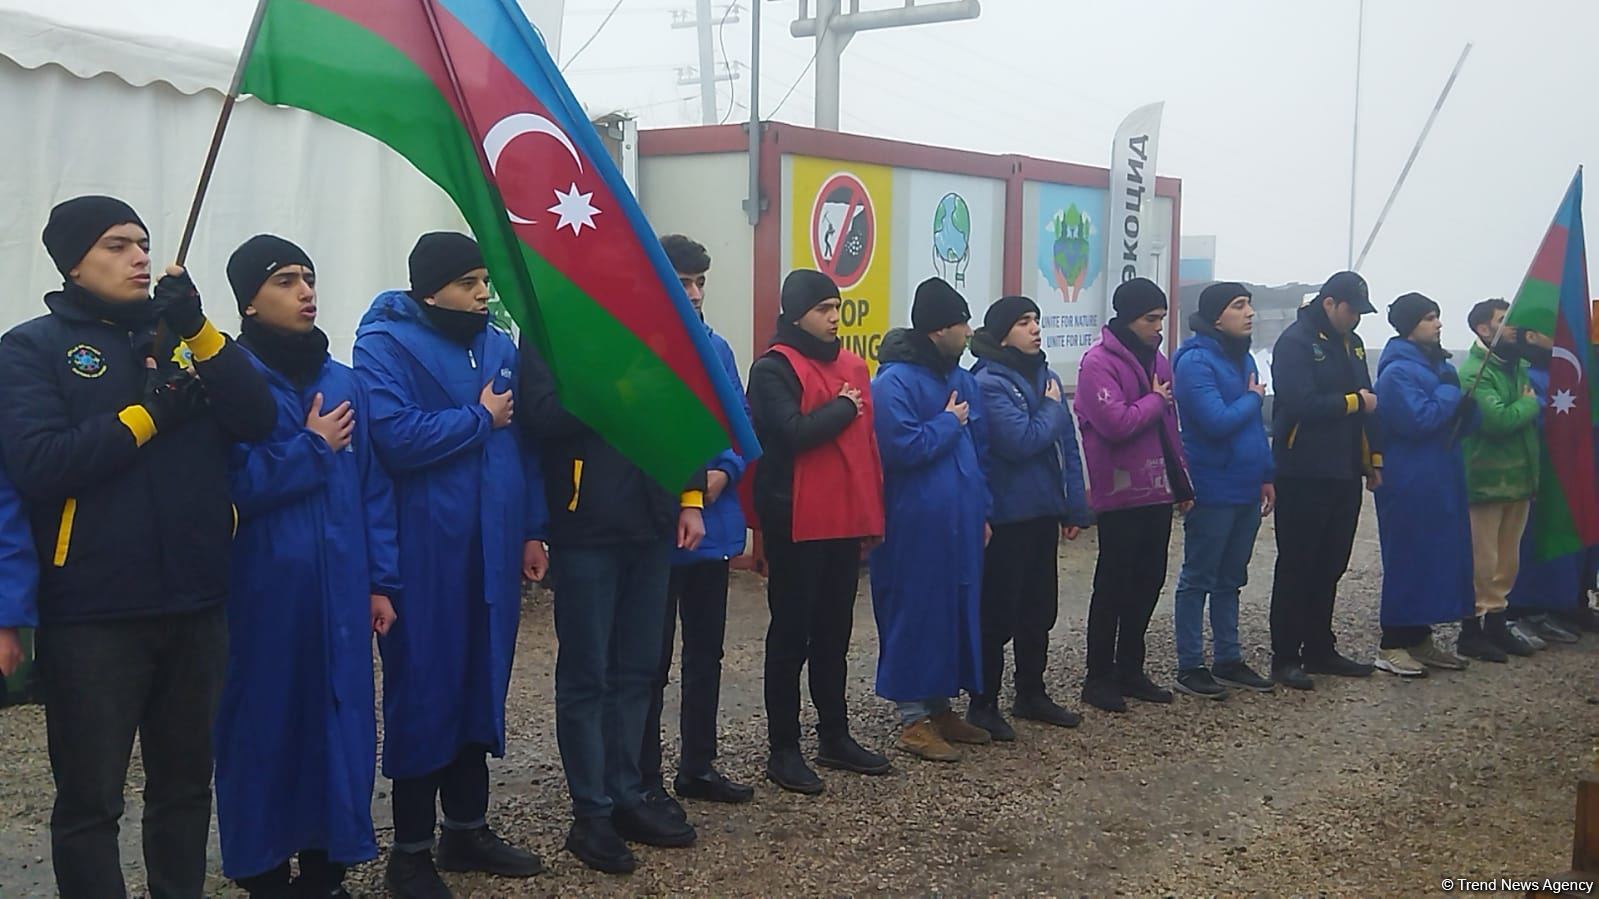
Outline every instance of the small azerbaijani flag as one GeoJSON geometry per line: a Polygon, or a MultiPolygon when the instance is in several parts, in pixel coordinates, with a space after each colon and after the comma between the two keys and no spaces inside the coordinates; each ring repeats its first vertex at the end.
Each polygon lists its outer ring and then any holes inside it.
{"type": "Polygon", "coordinates": [[[1551,336],[1554,343],[1547,402],[1544,412],[1540,485],[1534,515],[1534,538],[1538,559],[1547,560],[1599,544],[1599,490],[1596,485],[1594,425],[1599,419],[1599,391],[1592,389],[1590,374],[1595,373],[1584,234],[1581,215],[1582,172],[1579,167],[1505,319],[1506,324],[1551,336]]]}
{"type": "Polygon", "coordinates": [[[241,64],[239,90],[268,103],[297,107],[363,132],[394,149],[450,195],[478,239],[498,293],[514,320],[532,337],[554,374],[563,405],[663,486],[676,492],[717,453],[736,445],[748,459],[760,454],[740,397],[713,353],[707,333],[631,192],[543,44],[514,0],[264,0],[241,64]]]}

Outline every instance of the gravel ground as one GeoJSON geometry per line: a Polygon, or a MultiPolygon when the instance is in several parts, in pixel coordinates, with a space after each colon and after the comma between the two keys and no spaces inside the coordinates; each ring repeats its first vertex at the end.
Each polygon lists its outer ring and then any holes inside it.
{"type": "MultiPolygon", "coordinates": [[[[895,893],[1141,895],[1274,894],[1439,895],[1442,878],[1546,877],[1569,866],[1574,783],[1593,753],[1596,638],[1510,662],[1404,682],[1381,673],[1363,682],[1320,678],[1315,692],[1237,695],[1221,704],[1179,696],[1174,706],[1137,706],[1126,716],[1090,712],[1075,732],[1021,723],[1014,744],[970,748],[959,765],[936,765],[892,752],[895,725],[888,704],[871,696],[875,634],[865,589],[857,609],[851,700],[854,731],[864,744],[892,753],[898,770],[882,778],[823,772],[828,792],[814,799],[783,793],[760,778],[765,753],[759,677],[766,612],[761,580],[740,573],[734,579],[722,708],[722,770],[759,788],[755,803],[740,807],[688,806],[701,840],[688,850],[639,849],[640,870],[626,879],[594,874],[561,850],[568,810],[552,720],[553,633],[548,595],[531,596],[525,612],[509,707],[509,756],[493,765],[493,821],[500,833],[543,854],[552,871],[528,882],[448,875],[460,896],[693,893],[727,895],[895,893]]],[[[48,818],[51,790],[39,709],[0,710],[0,896],[49,895],[48,818]]],[[[1061,551],[1062,604],[1049,673],[1052,693],[1076,706],[1083,665],[1083,630],[1095,549],[1091,535],[1061,551]]],[[[1366,659],[1375,653],[1379,558],[1369,503],[1351,573],[1345,580],[1336,623],[1346,652],[1366,659]]],[[[1250,662],[1265,667],[1272,528],[1266,525],[1244,600],[1242,636],[1250,662]]],[[[1169,681],[1173,659],[1169,595],[1181,551],[1178,527],[1165,600],[1150,629],[1151,674],[1169,681]]],[[[138,885],[139,769],[135,761],[123,837],[130,885],[138,885]]],[[[348,884],[357,895],[381,894],[381,860],[353,871],[348,884]]],[[[374,801],[381,844],[391,839],[385,781],[374,801]]],[[[214,874],[218,894],[236,895],[214,874]]]]}

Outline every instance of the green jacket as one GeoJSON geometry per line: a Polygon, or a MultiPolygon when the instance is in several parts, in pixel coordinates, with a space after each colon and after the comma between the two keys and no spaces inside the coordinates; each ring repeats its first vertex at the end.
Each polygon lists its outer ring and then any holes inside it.
{"type": "Polygon", "coordinates": [[[1467,472],[1469,503],[1511,502],[1531,498],[1537,491],[1540,467],[1540,440],[1537,424],[1540,408],[1538,398],[1532,394],[1526,360],[1518,361],[1512,373],[1496,360],[1489,364],[1486,349],[1477,342],[1459,368],[1459,380],[1466,390],[1477,384],[1473,397],[1481,413],[1481,427],[1463,440],[1467,472]]]}

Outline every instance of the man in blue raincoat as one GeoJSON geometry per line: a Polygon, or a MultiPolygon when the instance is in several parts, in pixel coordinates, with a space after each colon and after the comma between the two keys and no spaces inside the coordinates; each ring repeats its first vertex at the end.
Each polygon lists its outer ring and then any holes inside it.
{"type": "Polygon", "coordinates": [[[229,260],[228,275],[241,311],[240,344],[250,351],[275,400],[278,419],[268,439],[234,447],[230,469],[232,497],[239,515],[228,600],[229,658],[216,731],[216,796],[224,873],[253,896],[341,896],[345,868],[377,856],[371,809],[376,750],[371,634],[389,631],[400,587],[392,483],[372,451],[366,398],[352,369],[328,357],[328,338],[317,326],[316,277],[312,261],[300,247],[274,235],[257,235],[240,246],[229,260]],[[290,856],[298,853],[299,877],[290,883],[290,856]]]}
{"type": "Polygon", "coordinates": [[[1418,293],[1400,296],[1389,308],[1388,319],[1399,335],[1388,342],[1380,358],[1376,388],[1378,414],[1386,436],[1384,479],[1375,492],[1383,568],[1380,614],[1383,641],[1375,667],[1402,677],[1423,677],[1429,668],[1460,670],[1467,666],[1465,659],[1433,642],[1431,626],[1470,617],[1475,604],[1470,521],[1462,437],[1477,424],[1476,404],[1462,394],[1457,374],[1442,346],[1438,304],[1418,293]]]}
{"type": "Polygon", "coordinates": [[[26,513],[20,496],[4,470],[0,467],[0,705],[4,705],[5,679],[11,677],[22,664],[24,657],[20,629],[38,626],[37,607],[38,560],[26,513]]]}
{"type": "Polygon", "coordinates": [[[541,859],[504,843],[485,823],[488,800],[487,754],[503,758],[506,700],[519,621],[521,577],[538,580],[545,572],[543,480],[534,455],[511,423],[519,357],[511,337],[489,324],[487,271],[477,244],[462,234],[438,232],[422,235],[409,257],[411,291],[390,291],[376,296],[357,333],[353,361],[366,389],[370,434],[379,458],[394,479],[403,585],[395,626],[381,641],[384,679],[383,774],[393,780],[395,843],[386,875],[387,887],[397,896],[446,896],[432,857],[437,798],[445,814],[436,868],[528,878],[544,870],[541,859]]]}
{"type": "Polygon", "coordinates": [[[935,277],[917,287],[912,313],[913,328],[890,331],[879,352],[880,368],[871,388],[877,403],[875,426],[884,472],[885,540],[870,556],[870,580],[880,645],[876,690],[880,696],[895,702],[902,727],[899,749],[930,761],[958,761],[961,755],[950,743],[985,744],[991,734],[956,715],[947,700],[963,691],[982,696],[981,607],[983,552],[991,533],[988,523],[992,503],[982,463],[988,447],[979,388],[973,375],[958,366],[972,333],[968,304],[951,286],[935,277]]]}

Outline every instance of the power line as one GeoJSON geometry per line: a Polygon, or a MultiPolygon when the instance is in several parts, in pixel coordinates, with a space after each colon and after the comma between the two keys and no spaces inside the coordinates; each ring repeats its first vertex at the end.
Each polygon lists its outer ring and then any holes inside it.
{"type": "MultiPolygon", "coordinates": [[[[733,82],[733,74],[731,62],[727,53],[724,40],[725,26],[730,15],[739,5],[735,2],[730,2],[717,28],[717,38],[729,81],[730,102],[736,98],[736,86],[733,82]]],[[[734,111],[732,101],[727,112],[721,120],[720,124],[726,124],[734,111]]],[[[762,0],[754,0],[754,2],[762,2],[762,0]]]]}
{"type": "Polygon", "coordinates": [[[808,63],[800,74],[790,86],[782,99],[777,106],[769,116],[765,116],[766,119],[775,119],[777,115],[813,67],[817,58],[817,54],[813,52],[808,63]]]}
{"type": "Polygon", "coordinates": [[[594,32],[567,61],[560,69],[563,73],[600,35],[626,0],[617,0],[614,4],[594,32]]]}

